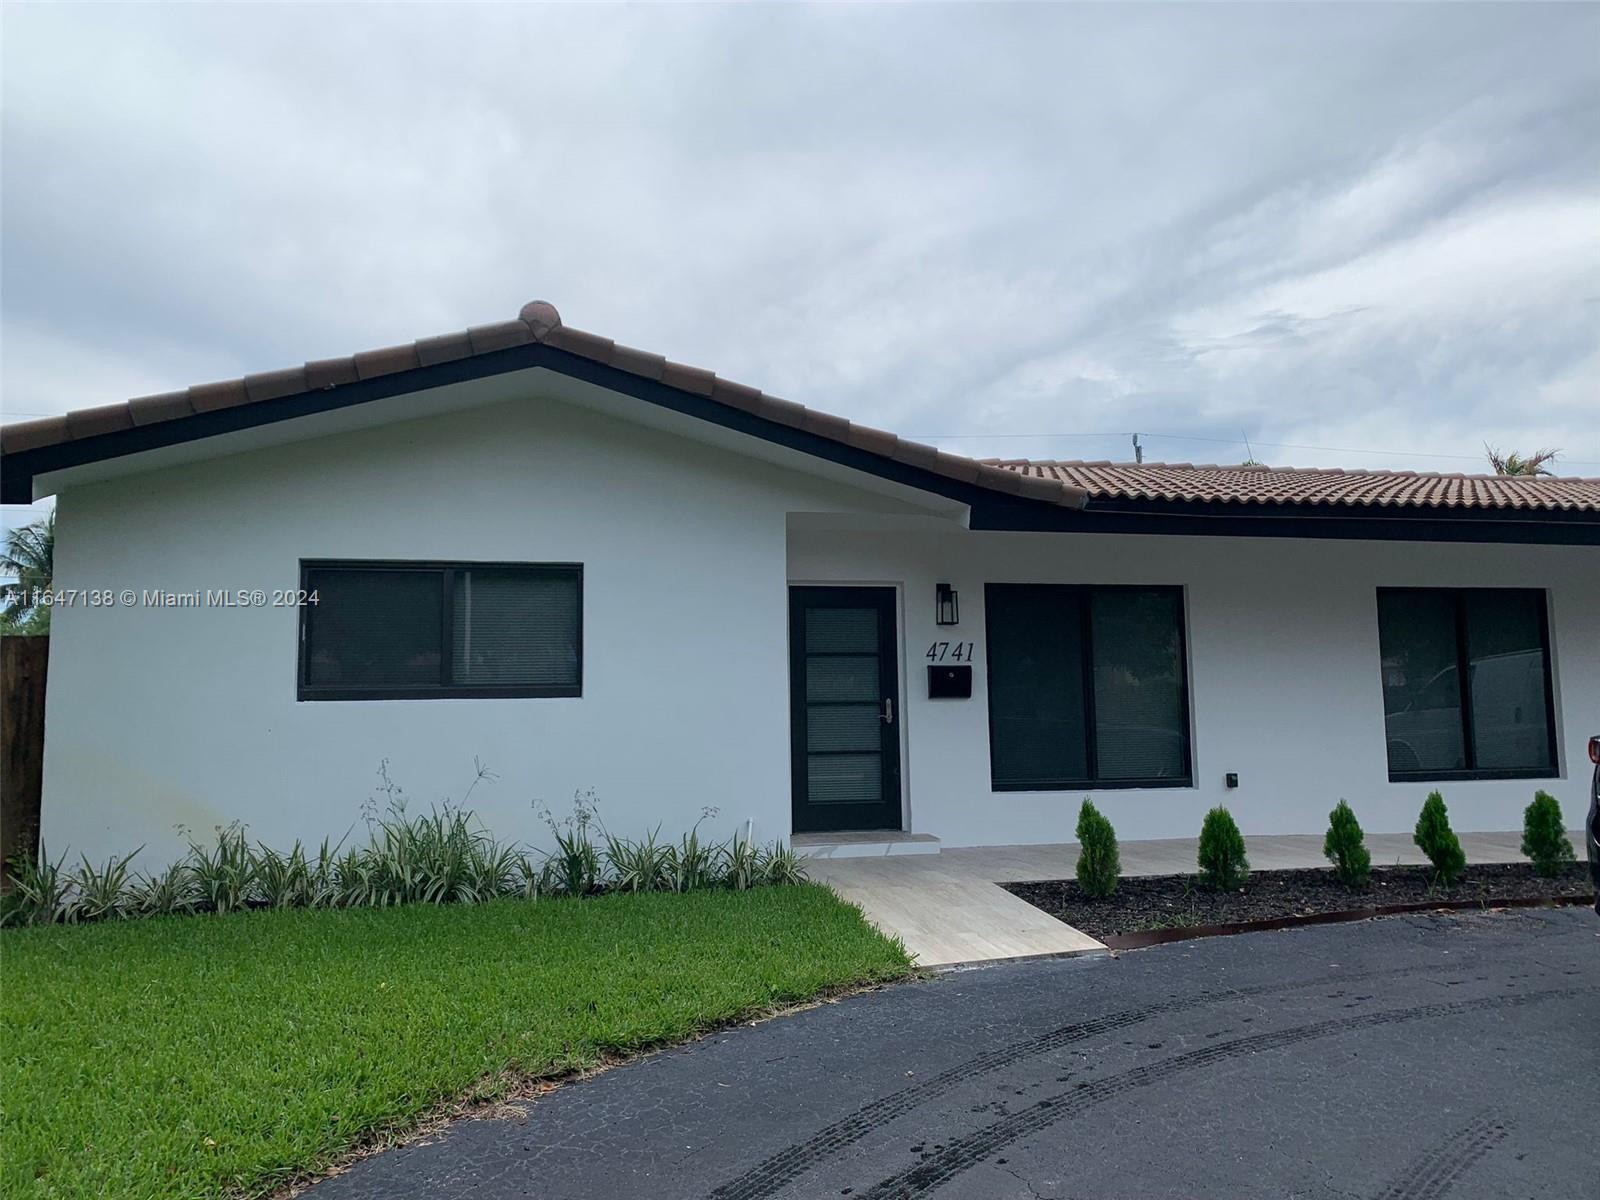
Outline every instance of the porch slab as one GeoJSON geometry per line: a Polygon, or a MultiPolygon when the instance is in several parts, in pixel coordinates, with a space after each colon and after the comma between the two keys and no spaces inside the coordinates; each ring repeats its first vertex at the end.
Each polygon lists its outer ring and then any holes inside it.
{"type": "MultiPolygon", "coordinates": [[[[939,968],[1020,958],[1103,952],[1103,943],[1014,897],[998,884],[1073,877],[1079,849],[1076,843],[948,848],[937,854],[812,858],[806,865],[811,878],[830,886],[886,933],[900,938],[921,967],[939,968]]],[[[1124,876],[1190,873],[1196,868],[1196,838],[1121,842],[1120,851],[1124,876]]],[[[1322,834],[1256,836],[1245,839],[1252,870],[1271,870],[1327,866],[1322,854],[1322,834]]],[[[1520,831],[1459,834],[1469,863],[1522,862],[1520,831]]],[[[1426,863],[1408,834],[1375,834],[1365,838],[1375,866],[1426,863]]],[[[1581,833],[1573,833],[1574,845],[1581,845],[1581,833]]]]}

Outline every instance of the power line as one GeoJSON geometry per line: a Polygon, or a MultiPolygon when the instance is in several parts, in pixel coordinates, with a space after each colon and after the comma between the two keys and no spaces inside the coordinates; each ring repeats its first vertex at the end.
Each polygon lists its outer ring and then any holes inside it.
{"type": "MultiPolygon", "coordinates": [[[[1140,432],[1140,437],[1194,441],[1230,445],[1256,446],[1347,454],[1372,454],[1405,457],[1426,457],[1482,462],[1485,456],[1402,450],[1385,450],[1257,441],[1196,435],[1180,435],[1140,432]]],[[[917,434],[908,436],[921,441],[1043,439],[1120,439],[1134,436],[1124,431],[1108,433],[1033,433],[917,434]]],[[[1571,465],[1600,466],[1600,461],[1560,458],[1561,463],[1571,465]]]]}

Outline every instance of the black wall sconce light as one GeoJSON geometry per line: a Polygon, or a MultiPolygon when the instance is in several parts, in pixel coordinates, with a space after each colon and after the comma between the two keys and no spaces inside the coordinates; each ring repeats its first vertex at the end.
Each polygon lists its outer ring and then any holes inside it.
{"type": "Polygon", "coordinates": [[[956,592],[948,583],[937,583],[936,588],[936,614],[937,624],[941,626],[952,626],[959,623],[959,614],[958,597],[956,592]]]}

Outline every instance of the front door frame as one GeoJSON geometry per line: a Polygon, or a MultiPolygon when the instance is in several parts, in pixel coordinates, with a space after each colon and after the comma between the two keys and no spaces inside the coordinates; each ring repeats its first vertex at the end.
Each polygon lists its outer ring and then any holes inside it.
{"type": "Polygon", "coordinates": [[[904,625],[899,585],[873,582],[791,581],[788,586],[789,650],[791,724],[791,820],[794,833],[818,833],[864,831],[901,832],[907,828],[904,771],[906,745],[902,640],[904,625]],[[880,659],[880,689],[892,703],[894,718],[883,744],[886,794],[882,824],[853,825],[846,829],[818,829],[806,799],[808,790],[804,650],[803,597],[825,594],[847,606],[849,594],[864,591],[880,593],[879,602],[889,624],[880,659]]]}

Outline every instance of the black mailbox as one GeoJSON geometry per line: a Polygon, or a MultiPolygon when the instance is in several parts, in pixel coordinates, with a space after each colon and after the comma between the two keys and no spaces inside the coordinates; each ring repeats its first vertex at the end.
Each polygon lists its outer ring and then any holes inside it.
{"type": "Polygon", "coordinates": [[[931,665],[927,667],[928,675],[928,695],[930,699],[951,698],[969,699],[972,694],[972,669],[970,665],[931,665]]]}

